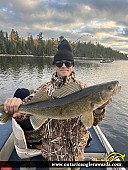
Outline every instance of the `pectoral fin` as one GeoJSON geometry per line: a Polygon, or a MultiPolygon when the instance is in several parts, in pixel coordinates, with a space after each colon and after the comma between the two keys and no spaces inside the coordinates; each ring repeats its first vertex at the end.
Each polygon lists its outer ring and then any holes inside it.
{"type": "Polygon", "coordinates": [[[82,115],[82,120],[83,124],[84,124],[89,128],[93,125],[94,119],[93,112],[88,112],[90,113],[83,112],[82,115]]]}
{"type": "Polygon", "coordinates": [[[47,119],[48,118],[44,118],[41,116],[30,116],[30,121],[34,129],[36,129],[40,128],[47,119]]]}

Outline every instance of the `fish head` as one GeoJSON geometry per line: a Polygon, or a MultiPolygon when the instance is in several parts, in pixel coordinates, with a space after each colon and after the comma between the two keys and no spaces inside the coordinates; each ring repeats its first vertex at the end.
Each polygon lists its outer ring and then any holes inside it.
{"type": "Polygon", "coordinates": [[[104,104],[104,102],[106,102],[111,99],[114,95],[118,94],[121,89],[121,86],[119,86],[119,82],[117,81],[113,81],[109,82],[102,84],[100,94],[101,98],[104,104]]]}

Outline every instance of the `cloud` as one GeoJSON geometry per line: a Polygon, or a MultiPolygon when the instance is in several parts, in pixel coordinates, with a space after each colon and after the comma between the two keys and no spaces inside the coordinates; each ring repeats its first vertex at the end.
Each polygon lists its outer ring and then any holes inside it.
{"type": "Polygon", "coordinates": [[[80,1],[72,0],[59,0],[61,1],[53,0],[21,0],[23,1],[15,0],[1,0],[0,7],[0,27],[3,31],[7,31],[9,34],[12,29],[15,29],[20,35],[27,36],[29,31],[35,37],[39,32],[43,32],[43,36],[46,38],[57,38],[62,35],[66,36],[65,37],[74,41],[83,35],[82,40],[85,41],[89,39],[94,41],[94,39],[101,43],[111,47],[117,50],[127,52],[127,45],[126,45],[128,38],[128,13],[127,15],[128,7],[128,0],[121,0],[123,1],[117,0],[78,0],[80,1]],[[118,43],[116,46],[113,42],[118,43]]]}

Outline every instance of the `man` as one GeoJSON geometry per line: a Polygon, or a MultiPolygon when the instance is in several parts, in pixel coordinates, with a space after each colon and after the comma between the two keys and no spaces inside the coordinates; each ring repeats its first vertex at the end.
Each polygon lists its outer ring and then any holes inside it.
{"type": "MultiPolygon", "coordinates": [[[[63,120],[49,119],[42,123],[43,121],[41,117],[37,117],[31,116],[30,117],[22,116],[18,111],[19,106],[24,102],[31,100],[35,93],[29,96],[22,101],[17,91],[13,98],[9,98],[5,101],[4,106],[5,112],[13,113],[13,118],[15,118],[20,125],[24,132],[28,147],[31,148],[36,148],[41,149],[43,157],[50,161],[80,161],[84,160],[84,149],[87,144],[89,137],[87,125],[82,123],[81,116],[75,118],[63,120]]],[[[58,47],[58,51],[54,57],[53,65],[56,72],[52,75],[51,81],[41,86],[47,93],[47,95],[53,97],[53,93],[57,88],[61,88],[66,84],[72,82],[78,83],[81,87],[85,89],[86,85],[75,79],[75,74],[73,69],[74,65],[74,56],[70,45],[67,40],[64,39],[58,47]]],[[[104,118],[105,107],[106,104],[99,108],[95,110],[93,114],[94,118],[91,125],[96,125],[104,118]]],[[[77,168],[59,168],[62,169],[73,169],[79,169],[77,168]]],[[[23,93],[23,88],[22,91],[23,93]]]]}

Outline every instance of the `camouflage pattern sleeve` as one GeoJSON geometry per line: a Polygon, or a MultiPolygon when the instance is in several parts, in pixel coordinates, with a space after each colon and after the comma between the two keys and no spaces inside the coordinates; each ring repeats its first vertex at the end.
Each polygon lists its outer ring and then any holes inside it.
{"type": "Polygon", "coordinates": [[[100,110],[99,108],[99,113],[96,112],[96,110],[98,110],[97,108],[94,112],[93,110],[94,121],[93,125],[95,126],[104,119],[105,113],[105,108],[101,109],[100,110]]]}
{"type": "Polygon", "coordinates": [[[95,126],[104,119],[105,115],[105,109],[106,105],[110,103],[112,100],[111,98],[110,100],[109,100],[101,106],[95,110],[93,112],[94,117],[94,121],[93,125],[95,126]]]}

